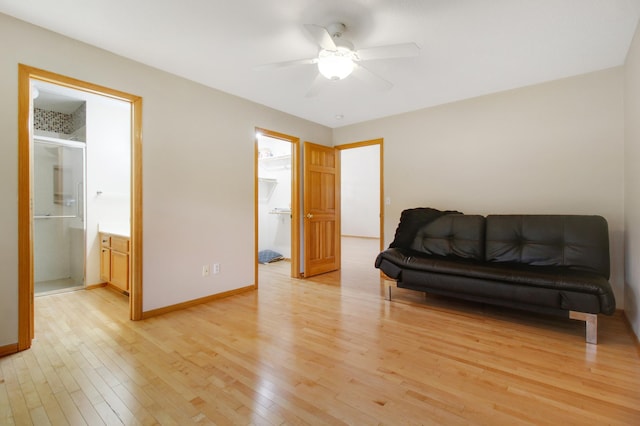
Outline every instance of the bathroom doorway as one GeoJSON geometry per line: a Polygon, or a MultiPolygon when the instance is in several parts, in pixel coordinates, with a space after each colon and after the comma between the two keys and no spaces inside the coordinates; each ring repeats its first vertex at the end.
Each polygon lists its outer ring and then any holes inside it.
{"type": "MultiPolygon", "coordinates": [[[[142,212],[141,133],[142,101],[140,97],[20,64],[18,70],[18,255],[19,259],[18,312],[18,351],[28,349],[34,337],[34,297],[37,281],[65,281],[66,288],[86,288],[104,283],[99,282],[99,245],[89,235],[96,236],[100,226],[95,220],[110,209],[97,207],[96,203],[105,192],[94,186],[98,180],[91,174],[97,171],[105,176],[104,185],[120,180],[118,176],[126,175],[126,194],[111,192],[110,196],[126,199],[126,232],[130,234],[130,255],[128,263],[130,274],[129,319],[142,320],[142,212]],[[38,127],[34,106],[46,111],[48,102],[94,103],[94,113],[87,115],[79,105],[72,105],[77,114],[55,129],[38,127]],[[126,162],[111,163],[100,151],[99,146],[117,156],[126,157],[126,162]],[[92,136],[86,130],[98,132],[108,142],[101,144],[93,140],[92,153],[87,152],[92,143],[92,136]],[[114,128],[124,134],[125,144],[108,144],[115,139],[114,128]],[[91,115],[103,118],[103,125],[82,122],[83,116],[91,121],[91,115]],[[124,116],[128,123],[123,126],[114,126],[114,121],[124,116]],[[113,114],[105,118],[106,105],[118,105],[110,109],[113,114]],[[68,255],[69,261],[62,259],[68,255]]],[[[41,112],[45,120],[56,115],[54,121],[61,119],[57,111],[41,112]]]]}
{"type": "Polygon", "coordinates": [[[33,148],[33,238],[34,296],[103,285],[100,266],[101,245],[98,232],[117,234],[129,238],[131,205],[131,104],[125,101],[51,83],[32,79],[31,88],[33,107],[31,113],[33,148]]]}
{"type": "MultiPolygon", "coordinates": [[[[291,277],[300,277],[299,254],[299,233],[298,202],[297,156],[299,139],[291,136],[263,129],[256,129],[256,145],[255,154],[256,160],[256,232],[257,264],[266,265],[282,262],[291,264],[288,268],[291,277]]],[[[256,269],[256,284],[258,281],[258,269],[256,269]]]]}

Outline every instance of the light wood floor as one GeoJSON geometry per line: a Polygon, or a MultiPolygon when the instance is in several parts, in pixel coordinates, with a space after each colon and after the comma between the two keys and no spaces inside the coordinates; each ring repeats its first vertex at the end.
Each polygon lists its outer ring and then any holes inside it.
{"type": "Polygon", "coordinates": [[[104,288],[36,298],[36,338],[31,350],[0,359],[0,424],[91,424],[152,424],[175,425],[200,424],[352,424],[356,425],[495,424],[640,424],[640,355],[621,314],[600,318],[598,346],[584,344],[584,323],[445,299],[397,289],[392,303],[381,299],[381,281],[372,263],[378,250],[377,240],[346,239],[342,271],[304,280],[290,279],[288,262],[260,266],[260,290],[138,322],[128,322],[126,298],[104,288]]]}

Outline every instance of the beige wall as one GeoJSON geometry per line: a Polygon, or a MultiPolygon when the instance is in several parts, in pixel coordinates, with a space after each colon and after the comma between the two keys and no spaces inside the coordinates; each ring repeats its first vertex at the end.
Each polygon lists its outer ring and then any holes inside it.
{"type": "Polygon", "coordinates": [[[335,145],[384,137],[385,197],[392,200],[385,208],[385,244],[391,243],[401,211],[406,208],[424,206],[481,214],[500,213],[599,214],[609,221],[612,261],[612,281],[619,309],[623,307],[623,239],[624,197],[623,68],[617,68],[463,101],[333,130],[335,145]]]}
{"type": "Polygon", "coordinates": [[[17,343],[17,174],[17,100],[18,62],[144,97],[143,98],[143,199],[144,247],[143,262],[144,292],[143,307],[145,311],[254,284],[254,127],[258,126],[292,135],[317,143],[330,145],[332,134],[330,129],[185,80],[0,14],[0,128],[4,129],[0,142],[0,239],[0,346],[17,343]],[[200,275],[202,264],[221,263],[221,273],[204,278],[200,275]]]}
{"type": "Polygon", "coordinates": [[[640,336],[640,169],[638,165],[640,161],[640,28],[638,28],[628,54],[625,66],[625,202],[625,263],[626,267],[625,292],[625,313],[631,324],[637,336],[640,336]]]}

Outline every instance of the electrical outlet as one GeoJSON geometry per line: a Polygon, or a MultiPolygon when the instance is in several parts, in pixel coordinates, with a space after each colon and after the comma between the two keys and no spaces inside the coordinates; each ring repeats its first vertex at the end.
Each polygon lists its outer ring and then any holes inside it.
{"type": "Polygon", "coordinates": [[[205,277],[210,275],[210,266],[208,265],[204,265],[202,268],[202,276],[205,277]]]}
{"type": "Polygon", "coordinates": [[[218,263],[214,264],[213,265],[213,273],[216,274],[220,273],[220,264],[216,264],[218,263]]]}

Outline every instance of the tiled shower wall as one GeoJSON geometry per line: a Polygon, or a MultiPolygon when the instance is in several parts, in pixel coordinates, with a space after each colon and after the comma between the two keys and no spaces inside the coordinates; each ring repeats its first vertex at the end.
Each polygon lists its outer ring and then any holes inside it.
{"type": "Polygon", "coordinates": [[[84,103],[77,109],[71,114],[71,118],[72,132],[73,133],[86,125],[86,103],[84,103]]]}
{"type": "Polygon", "coordinates": [[[34,129],[68,135],[72,134],[79,129],[86,125],[86,104],[82,104],[78,109],[71,114],[66,114],[58,112],[45,110],[38,108],[34,108],[34,129]]]}

